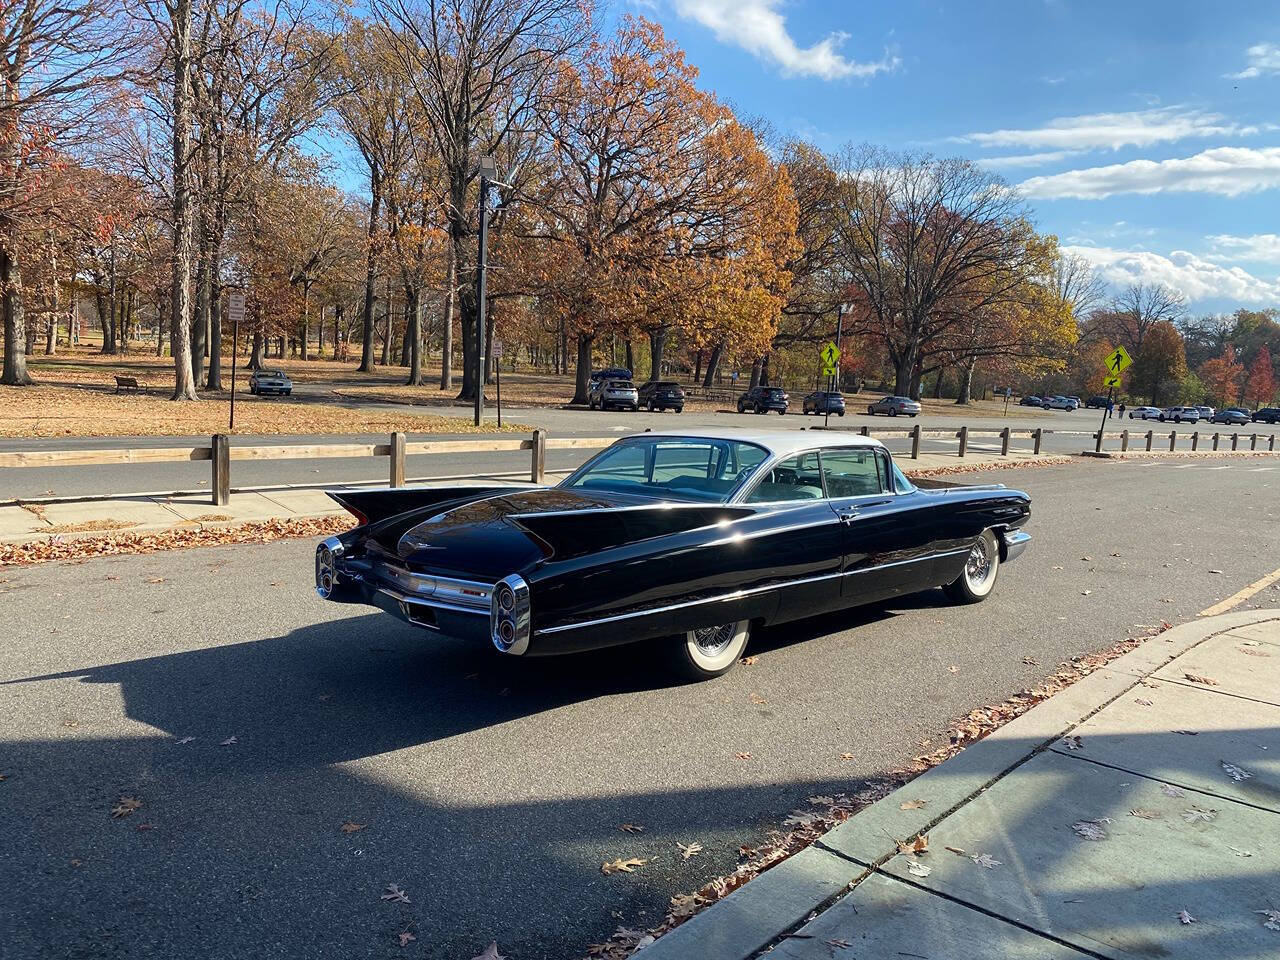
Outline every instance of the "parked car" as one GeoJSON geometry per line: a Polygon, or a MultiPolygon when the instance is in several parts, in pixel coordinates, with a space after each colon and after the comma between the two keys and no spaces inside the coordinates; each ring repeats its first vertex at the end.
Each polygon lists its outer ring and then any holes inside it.
{"type": "Polygon", "coordinates": [[[1045,399],[1043,406],[1046,409],[1071,411],[1076,409],[1077,404],[1065,396],[1053,396],[1045,399]]]}
{"type": "Polygon", "coordinates": [[[1106,396],[1094,396],[1089,398],[1086,403],[1086,407],[1092,409],[1105,409],[1112,401],[1106,396]]]}
{"type": "Polygon", "coordinates": [[[1128,415],[1128,419],[1140,419],[1144,420],[1153,419],[1158,419],[1162,411],[1158,408],[1147,406],[1138,406],[1129,410],[1128,415]]]}
{"type": "Polygon", "coordinates": [[[674,381],[649,381],[641,386],[638,391],[639,403],[650,411],[664,411],[668,409],[673,409],[678,413],[682,412],[685,401],[685,395],[679,384],[674,381]]]}
{"type": "Polygon", "coordinates": [[[589,397],[589,409],[607,410],[611,407],[619,409],[629,409],[633,412],[639,410],[639,398],[637,389],[630,380],[618,379],[597,380],[590,388],[589,397]]]}
{"type": "Polygon", "coordinates": [[[1074,406],[1073,409],[1078,409],[1083,405],[1080,397],[1076,396],[1068,396],[1066,399],[1073,402],[1074,406]]]}
{"type": "Polygon", "coordinates": [[[315,590],[326,601],[374,605],[433,636],[446,635],[491,644],[503,655],[532,656],[568,653],[642,641],[696,679],[715,677],[731,669],[743,654],[753,629],[942,586],[953,603],[974,603],[991,596],[1001,565],[1021,555],[1028,543],[1029,496],[996,484],[919,490],[899,471],[883,444],[872,438],[793,431],[646,433],[620,439],[554,487],[518,490],[493,485],[335,490],[328,494],[357,518],[360,526],[319,543],[315,558],[315,590]]]}
{"type": "Polygon", "coordinates": [[[590,382],[593,383],[602,380],[612,379],[625,380],[629,381],[633,379],[632,371],[624,368],[607,368],[590,373],[590,382]]]}
{"type": "Polygon", "coordinates": [[[1214,407],[1201,405],[1196,407],[1201,420],[1211,421],[1215,413],[1214,407]]]}
{"type": "Polygon", "coordinates": [[[1019,406],[1043,407],[1045,402],[1043,398],[1035,395],[1022,397],[1019,402],[1019,406]]]}
{"type": "Polygon", "coordinates": [[[1280,408],[1274,407],[1264,407],[1251,414],[1251,418],[1253,422],[1259,422],[1273,424],[1280,422],[1280,408]]]}
{"type": "Polygon", "coordinates": [[[1197,407],[1183,406],[1177,406],[1163,409],[1158,418],[1160,422],[1171,421],[1177,423],[1196,423],[1199,419],[1199,412],[1197,407]]]}
{"type": "Polygon", "coordinates": [[[256,395],[274,394],[281,395],[291,395],[293,385],[290,378],[280,369],[260,369],[254,371],[249,378],[250,393],[256,395]]]}
{"type": "Polygon", "coordinates": [[[783,389],[779,387],[756,386],[751,388],[739,397],[737,404],[737,409],[739,413],[751,411],[757,414],[765,414],[772,410],[776,410],[781,415],[785,415],[789,402],[789,397],[783,389]]]}
{"type": "Polygon", "coordinates": [[[1215,413],[1210,419],[1211,423],[1237,426],[1241,426],[1250,422],[1251,416],[1249,412],[1236,408],[1227,408],[1215,413]]]}
{"type": "Polygon", "coordinates": [[[828,413],[843,417],[845,413],[845,401],[842,393],[829,391],[814,391],[804,398],[802,404],[802,414],[824,414],[828,413]]]}
{"type": "Polygon", "coordinates": [[[921,404],[907,397],[897,396],[886,396],[868,406],[867,411],[869,415],[885,414],[892,417],[902,414],[912,417],[918,416],[922,410],[921,404]]]}

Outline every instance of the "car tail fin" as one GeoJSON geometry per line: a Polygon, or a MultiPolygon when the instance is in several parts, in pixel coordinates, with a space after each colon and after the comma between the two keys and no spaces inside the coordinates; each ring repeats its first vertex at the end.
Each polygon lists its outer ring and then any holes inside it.
{"type": "Polygon", "coordinates": [[[491,486],[442,486],[438,487],[412,487],[380,488],[360,490],[348,489],[325,491],[329,496],[356,518],[361,525],[375,524],[380,521],[422,508],[475,499],[516,488],[491,486]]]}

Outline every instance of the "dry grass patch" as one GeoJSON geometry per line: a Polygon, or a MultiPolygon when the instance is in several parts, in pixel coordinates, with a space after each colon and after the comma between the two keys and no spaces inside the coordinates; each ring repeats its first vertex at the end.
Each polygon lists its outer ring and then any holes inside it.
{"type": "MultiPolygon", "coordinates": [[[[228,404],[224,400],[212,399],[177,404],[157,395],[115,394],[42,385],[20,388],[0,386],[0,436],[9,437],[208,435],[227,431],[228,404]]],[[[464,434],[497,432],[496,426],[488,422],[477,428],[467,419],[425,413],[353,410],[330,404],[309,402],[300,398],[281,398],[270,401],[248,401],[236,405],[237,434],[323,434],[412,432],[417,433],[464,434]]],[[[518,432],[532,429],[521,424],[504,424],[503,431],[518,432]]]]}

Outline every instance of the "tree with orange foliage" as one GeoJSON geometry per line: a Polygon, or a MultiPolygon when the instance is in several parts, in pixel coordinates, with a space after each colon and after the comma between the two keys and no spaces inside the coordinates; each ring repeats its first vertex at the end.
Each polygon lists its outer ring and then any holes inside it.
{"type": "Polygon", "coordinates": [[[1225,406],[1237,401],[1240,391],[1240,382],[1244,372],[1244,366],[1237,360],[1235,348],[1231,343],[1226,343],[1221,355],[1204,362],[1199,371],[1199,377],[1207,389],[1208,397],[1214,405],[1225,406]]]}
{"type": "Polygon", "coordinates": [[[1244,390],[1244,402],[1255,408],[1268,405],[1277,397],[1277,385],[1271,355],[1267,346],[1263,343],[1259,348],[1252,363],[1250,364],[1244,390]]]}

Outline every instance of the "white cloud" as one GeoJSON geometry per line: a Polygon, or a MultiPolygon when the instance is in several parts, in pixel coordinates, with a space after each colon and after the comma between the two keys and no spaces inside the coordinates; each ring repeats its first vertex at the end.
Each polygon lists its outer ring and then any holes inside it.
{"type": "Polygon", "coordinates": [[[1231,196],[1280,187],[1280,147],[1256,148],[1217,147],[1186,158],[1175,158],[1161,161],[1139,160],[1030,178],[1018,186],[1027,197],[1049,199],[1066,197],[1099,199],[1122,193],[1201,192],[1231,196]]]}
{"type": "Polygon", "coordinates": [[[850,60],[838,51],[848,37],[847,33],[837,32],[808,47],[800,47],[787,29],[785,19],[778,10],[782,0],[673,0],[678,15],[707,26],[721,42],[735,44],[759,58],[776,63],[788,75],[813,76],[826,80],[869,77],[896,69],[900,64],[899,58],[888,53],[879,61],[869,62],[850,60]]]}
{"type": "Polygon", "coordinates": [[[1078,153],[1078,151],[1063,150],[1030,154],[1001,156],[980,159],[976,161],[979,166],[990,169],[1015,169],[1042,166],[1060,161],[1078,153]]]}
{"type": "Polygon", "coordinates": [[[1104,280],[1117,287],[1137,282],[1162,284],[1182,293],[1188,301],[1227,300],[1236,302],[1274,304],[1280,301],[1280,277],[1270,281],[1257,277],[1238,267],[1227,267],[1207,260],[1185,251],[1175,251],[1166,256],[1147,251],[1078,245],[1062,247],[1064,251],[1080,256],[1094,266],[1104,280]]]}
{"type": "Polygon", "coordinates": [[[1280,44],[1274,43],[1259,43],[1246,49],[1246,57],[1249,65],[1243,70],[1227,76],[1234,79],[1250,79],[1269,74],[1280,73],[1280,44]]]}
{"type": "Polygon", "coordinates": [[[1207,238],[1217,252],[1210,258],[1216,261],[1237,261],[1280,264],[1280,235],[1274,234],[1257,234],[1249,236],[1214,235],[1207,238]]]}
{"type": "Polygon", "coordinates": [[[1150,110],[1094,114],[1056,118],[1037,128],[1000,130],[973,133],[953,139],[959,142],[973,143],[986,147],[1059,150],[1118,149],[1127,146],[1143,147],[1195,137],[1252,135],[1260,131],[1258,127],[1239,125],[1218,114],[1177,106],[1150,110]]]}

